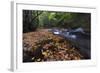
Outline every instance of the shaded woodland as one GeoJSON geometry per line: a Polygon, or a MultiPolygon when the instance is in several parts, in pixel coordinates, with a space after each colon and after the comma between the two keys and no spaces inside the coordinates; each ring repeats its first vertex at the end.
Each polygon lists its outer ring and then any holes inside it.
{"type": "Polygon", "coordinates": [[[81,27],[89,31],[90,33],[90,29],[91,25],[90,27],[91,22],[90,24],[91,16],[91,14],[89,13],[79,13],[65,12],[57,12],[43,11],[37,11],[27,10],[23,10],[23,32],[27,32],[34,31],[38,28],[50,28],[54,27],[63,28],[70,28],[74,29],[80,27],[81,27]]]}
{"type": "Polygon", "coordinates": [[[23,10],[23,62],[37,62],[52,61],[56,61],[73,60],[77,60],[90,59],[91,57],[91,43],[90,45],[91,39],[91,14],[89,13],[83,13],[65,12],[60,12],[46,11],[28,10],[23,10]]]}

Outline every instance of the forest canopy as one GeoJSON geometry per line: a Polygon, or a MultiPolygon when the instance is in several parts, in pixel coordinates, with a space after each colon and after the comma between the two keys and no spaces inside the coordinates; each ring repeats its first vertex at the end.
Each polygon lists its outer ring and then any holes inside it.
{"type": "Polygon", "coordinates": [[[47,11],[43,11],[29,10],[23,10],[23,32],[27,32],[34,31],[38,28],[51,28],[55,27],[60,28],[67,28],[65,29],[69,28],[74,29],[80,27],[85,29],[89,31],[91,30],[89,30],[91,26],[90,27],[91,21],[90,17],[91,19],[91,14],[89,13],[81,13],[67,12],[59,12],[47,11]]]}

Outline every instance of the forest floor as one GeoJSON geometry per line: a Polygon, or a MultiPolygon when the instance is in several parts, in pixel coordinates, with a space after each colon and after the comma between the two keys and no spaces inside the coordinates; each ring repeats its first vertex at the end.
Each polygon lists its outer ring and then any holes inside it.
{"type": "Polygon", "coordinates": [[[71,42],[67,40],[64,39],[64,38],[57,35],[52,34],[54,33],[48,32],[48,29],[40,29],[34,32],[24,33],[23,36],[23,62],[34,62],[49,61],[56,61],[71,60],[79,60],[83,58],[83,57],[80,53],[75,46],[73,46],[71,42]]]}

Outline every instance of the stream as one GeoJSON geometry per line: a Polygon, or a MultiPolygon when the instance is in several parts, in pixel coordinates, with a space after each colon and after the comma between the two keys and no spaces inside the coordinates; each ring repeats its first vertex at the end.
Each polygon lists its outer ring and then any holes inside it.
{"type": "Polygon", "coordinates": [[[84,29],[80,28],[76,28],[78,29],[70,30],[66,29],[62,30],[56,29],[52,29],[50,30],[53,34],[58,35],[66,39],[67,40],[69,40],[73,45],[74,46],[80,49],[77,50],[79,50],[81,54],[86,58],[84,59],[90,59],[91,57],[91,46],[90,42],[91,44],[90,40],[91,42],[90,38],[90,34],[86,32],[84,32],[84,29]]]}

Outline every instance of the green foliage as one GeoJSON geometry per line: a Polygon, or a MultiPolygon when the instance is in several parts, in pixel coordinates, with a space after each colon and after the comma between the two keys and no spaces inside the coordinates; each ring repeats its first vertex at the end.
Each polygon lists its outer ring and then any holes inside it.
{"type": "MultiPolygon", "coordinates": [[[[90,20],[91,22],[90,17],[91,15],[88,13],[79,13],[65,12],[58,12],[44,11],[31,11],[31,13],[26,14],[29,16],[27,17],[23,17],[24,21],[25,20],[24,24],[26,25],[22,27],[26,28],[24,29],[29,29],[26,27],[30,27],[31,29],[34,28],[34,29],[39,28],[50,28],[54,27],[65,28],[75,28],[82,27],[88,29],[90,29],[90,20]],[[31,19],[30,15],[32,15],[32,19],[31,19]],[[29,20],[32,20],[32,21],[29,22],[29,20]],[[31,23],[31,26],[28,24],[31,23]],[[27,24],[26,22],[27,20],[27,24]]],[[[28,11],[27,9],[26,11],[28,11]]]]}

